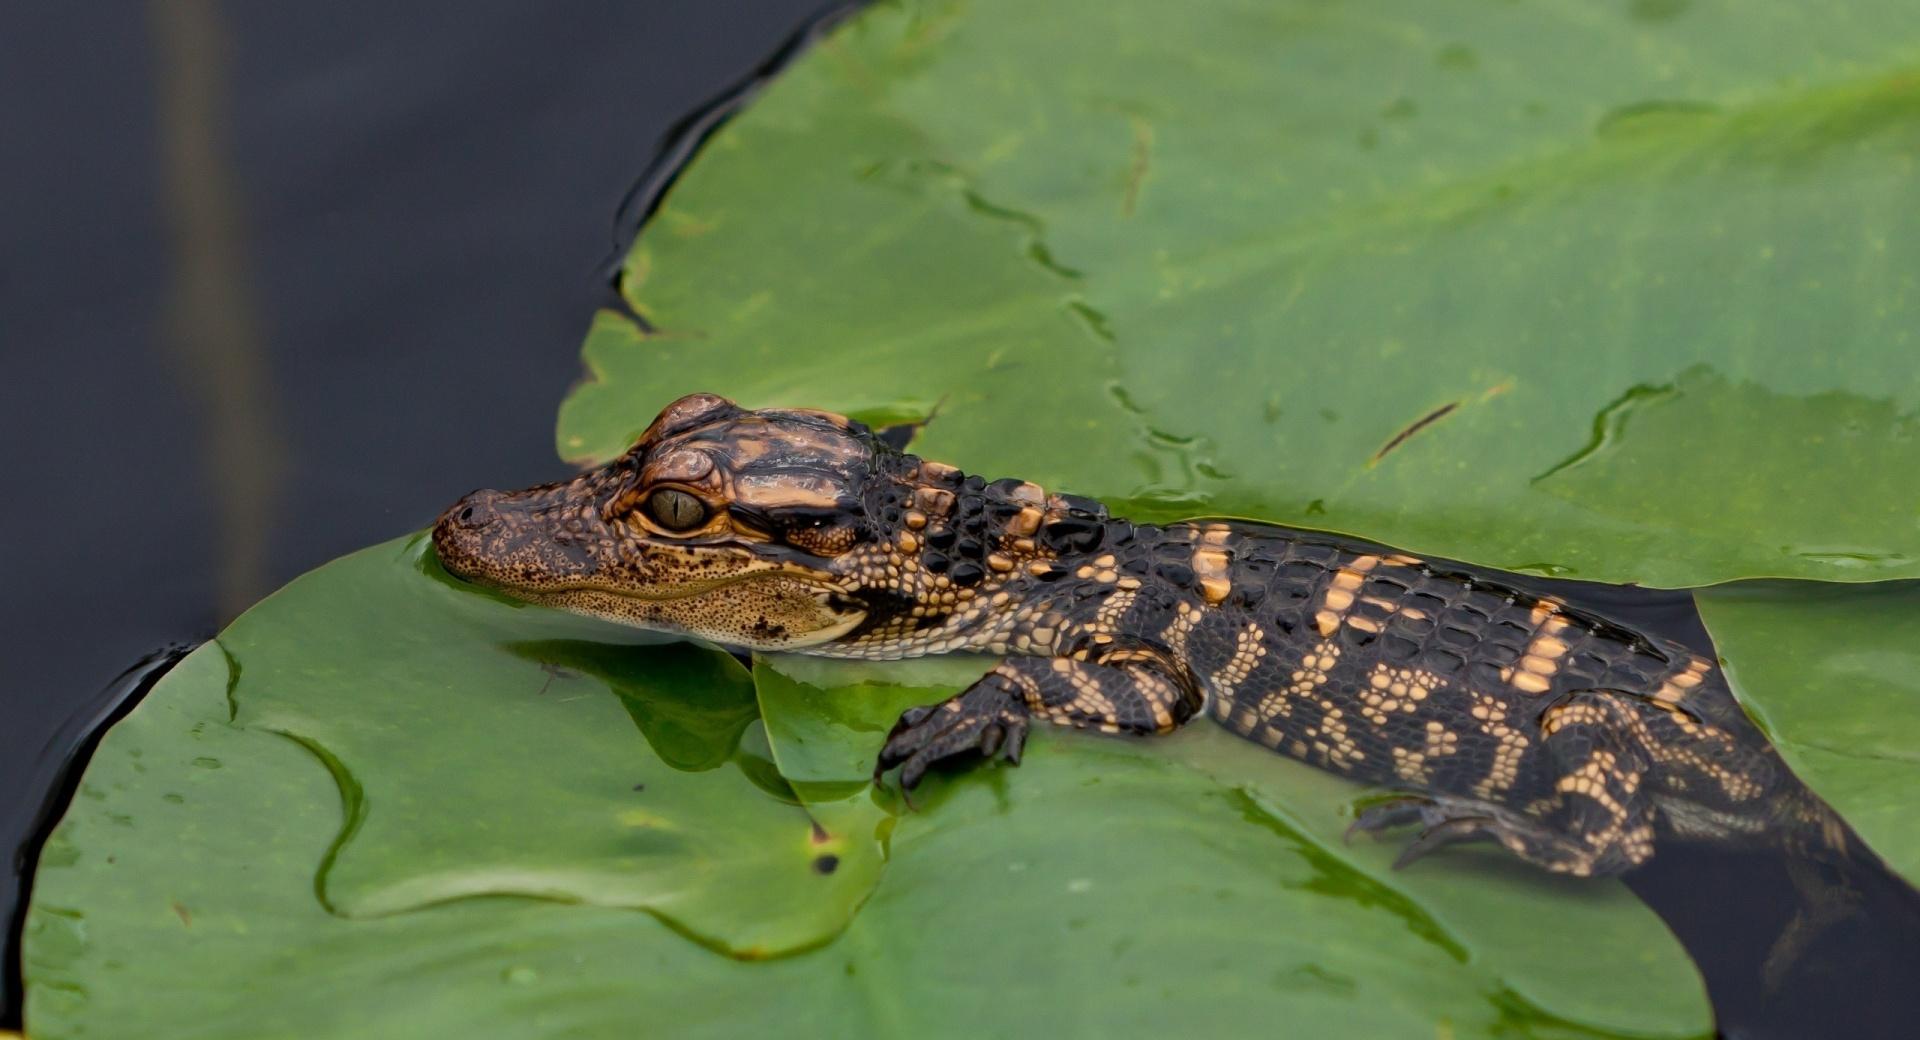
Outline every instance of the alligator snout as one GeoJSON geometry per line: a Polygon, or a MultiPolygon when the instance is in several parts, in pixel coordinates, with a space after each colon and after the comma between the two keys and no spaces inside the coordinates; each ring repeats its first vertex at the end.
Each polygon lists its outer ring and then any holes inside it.
{"type": "Polygon", "coordinates": [[[505,497],[503,492],[491,489],[483,489],[474,491],[457,502],[442,515],[439,523],[461,529],[479,530],[493,523],[498,517],[498,502],[505,497]]]}
{"type": "Polygon", "coordinates": [[[442,512],[433,527],[432,536],[436,552],[444,567],[456,574],[465,576],[471,572],[473,562],[483,554],[483,534],[500,520],[500,503],[506,493],[491,489],[481,489],[468,494],[442,512]]]}

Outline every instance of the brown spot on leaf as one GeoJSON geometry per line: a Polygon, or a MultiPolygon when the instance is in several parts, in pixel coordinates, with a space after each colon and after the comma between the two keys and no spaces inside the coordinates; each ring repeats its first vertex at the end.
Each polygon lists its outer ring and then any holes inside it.
{"type": "Polygon", "coordinates": [[[1436,408],[1407,426],[1392,437],[1371,459],[1369,465],[1377,464],[1384,456],[1405,442],[1413,436],[1456,410],[1461,402],[1454,401],[1436,408]]]}

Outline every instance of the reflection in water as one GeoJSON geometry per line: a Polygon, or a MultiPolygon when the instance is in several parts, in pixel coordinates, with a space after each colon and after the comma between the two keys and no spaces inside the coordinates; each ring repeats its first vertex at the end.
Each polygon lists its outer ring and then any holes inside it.
{"type": "Polygon", "coordinates": [[[1722,1035],[1745,1039],[1826,1036],[1909,1036],[1920,1013],[1920,996],[1912,984],[1920,975],[1920,896],[1877,861],[1820,862],[1787,858],[1768,851],[1673,843],[1646,866],[1624,878],[1633,891],[1658,912],[1694,958],[1706,982],[1722,1035]]]}
{"type": "Polygon", "coordinates": [[[273,385],[265,362],[250,283],[240,185],[230,160],[225,63],[228,41],[213,0],[152,0],[149,9],[157,60],[165,208],[173,235],[174,271],[168,310],[168,334],[182,368],[182,381],[200,405],[206,477],[217,506],[221,555],[217,605],[222,618],[232,618],[269,591],[268,554],[283,455],[282,439],[273,421],[273,385]]]}

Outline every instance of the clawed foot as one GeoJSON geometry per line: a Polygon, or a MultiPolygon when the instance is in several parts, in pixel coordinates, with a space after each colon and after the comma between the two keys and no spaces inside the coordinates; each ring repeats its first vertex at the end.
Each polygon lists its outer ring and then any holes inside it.
{"type": "Polygon", "coordinates": [[[1577,837],[1553,831],[1540,822],[1477,800],[1407,794],[1385,799],[1360,809],[1345,833],[1348,840],[1358,833],[1371,834],[1416,824],[1422,828],[1396,859],[1392,867],[1399,870],[1434,851],[1455,844],[1484,841],[1494,842],[1533,864],[1553,872],[1582,876],[1616,872],[1633,863],[1601,858],[1598,851],[1610,847],[1591,845],[1577,837]]]}
{"type": "Polygon", "coordinates": [[[876,763],[874,777],[876,784],[887,770],[900,766],[899,782],[903,793],[912,791],[932,764],[951,758],[976,754],[984,758],[998,756],[1017,766],[1023,749],[1029,726],[1028,709],[1019,698],[985,681],[940,704],[913,708],[904,713],[891,731],[876,763]]]}
{"type": "Polygon", "coordinates": [[[1415,795],[1403,795],[1377,802],[1360,809],[1344,834],[1348,842],[1357,833],[1371,834],[1419,823],[1423,829],[1402,851],[1393,864],[1395,870],[1401,869],[1439,848],[1462,842],[1497,839],[1498,823],[1487,816],[1455,814],[1431,798],[1415,795]]]}

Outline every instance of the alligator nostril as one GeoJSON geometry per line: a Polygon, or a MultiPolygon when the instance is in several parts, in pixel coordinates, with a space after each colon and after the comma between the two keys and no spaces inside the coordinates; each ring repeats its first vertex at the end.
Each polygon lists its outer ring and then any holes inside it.
{"type": "Polygon", "coordinates": [[[474,492],[450,508],[443,521],[451,527],[466,530],[474,530],[486,527],[493,523],[499,516],[494,502],[500,497],[500,493],[488,490],[474,492]]]}

